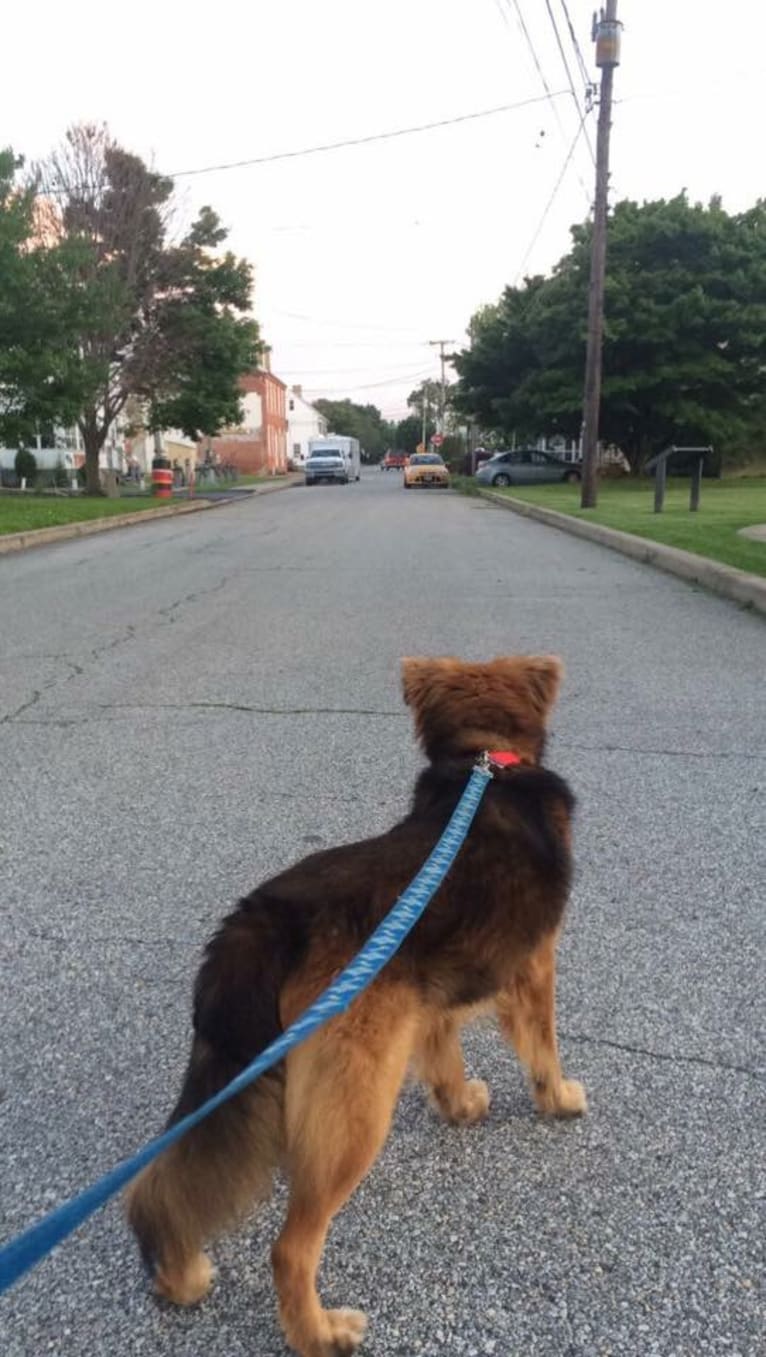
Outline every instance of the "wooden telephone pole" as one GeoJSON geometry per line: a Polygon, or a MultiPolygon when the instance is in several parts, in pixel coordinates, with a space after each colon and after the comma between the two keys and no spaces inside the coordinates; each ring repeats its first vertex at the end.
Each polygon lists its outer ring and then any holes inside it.
{"type": "Polygon", "coordinates": [[[596,177],[589,298],[588,326],[583,417],[582,452],[583,457],[581,507],[594,508],[597,500],[599,421],[601,389],[609,172],[609,156],[614,70],[620,62],[620,40],[622,24],[617,20],[617,0],[608,0],[598,19],[594,15],[593,36],[596,43],[596,64],[601,70],[601,80],[597,140],[596,177]]]}
{"type": "Polygon", "coordinates": [[[454,341],[444,339],[429,341],[430,347],[438,347],[440,352],[440,395],[438,425],[438,432],[443,438],[445,431],[446,384],[446,356],[445,352],[446,346],[454,341]]]}

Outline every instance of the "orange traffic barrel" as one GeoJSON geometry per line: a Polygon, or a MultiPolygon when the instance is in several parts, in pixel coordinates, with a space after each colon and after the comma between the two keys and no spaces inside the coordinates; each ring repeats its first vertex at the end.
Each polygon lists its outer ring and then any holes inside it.
{"type": "Polygon", "coordinates": [[[159,498],[171,498],[173,487],[173,473],[170,461],[166,458],[157,457],[152,460],[152,493],[159,498]]]}

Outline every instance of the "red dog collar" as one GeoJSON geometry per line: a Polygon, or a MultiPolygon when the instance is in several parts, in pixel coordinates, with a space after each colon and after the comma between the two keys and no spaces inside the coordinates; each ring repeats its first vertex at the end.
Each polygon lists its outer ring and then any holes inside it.
{"type": "Polygon", "coordinates": [[[519,754],[514,751],[487,751],[486,757],[490,764],[498,768],[505,768],[522,764],[522,760],[519,754]]]}

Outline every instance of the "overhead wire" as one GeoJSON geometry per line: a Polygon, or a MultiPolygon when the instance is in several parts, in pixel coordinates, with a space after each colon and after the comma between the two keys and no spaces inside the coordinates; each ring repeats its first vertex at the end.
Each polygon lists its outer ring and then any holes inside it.
{"type": "Polygon", "coordinates": [[[574,154],[578,142],[583,130],[585,119],[583,115],[574,138],[570,146],[560,172],[517,272],[513,286],[517,286],[529,259],[536,245],[552,207],[554,203],[574,154]]]}
{"type": "Polygon", "coordinates": [[[546,7],[554,33],[558,48],[570,87],[572,96],[578,115],[583,121],[583,132],[590,156],[594,166],[596,162],[595,153],[585,125],[585,120],[590,109],[581,105],[559,30],[552,7],[551,0],[545,0],[546,7]]]}
{"type": "MultiPolygon", "coordinates": [[[[320,325],[347,330],[357,330],[371,331],[379,334],[398,335],[404,343],[404,336],[419,334],[408,327],[384,327],[372,324],[338,321],[333,320],[326,317],[313,317],[305,314],[278,310],[274,310],[272,314],[288,319],[301,321],[307,323],[320,325]]],[[[420,343],[425,342],[419,339],[412,342],[420,343]]]]}
{"type": "Polygon", "coordinates": [[[560,0],[564,13],[570,36],[577,60],[581,76],[586,87],[592,83],[591,76],[585,63],[574,25],[572,21],[568,5],[566,0],[560,0]]]}
{"type": "MultiPolygon", "coordinates": [[[[289,377],[298,376],[301,371],[307,379],[317,376],[326,377],[336,377],[357,376],[371,371],[370,364],[361,367],[321,369],[305,368],[297,369],[281,367],[282,374],[289,377]]],[[[401,375],[398,365],[375,365],[375,372],[394,372],[398,375],[391,380],[398,380],[401,375]]]]}
{"type": "Polygon", "coordinates": [[[342,383],[333,386],[313,387],[308,384],[303,384],[305,390],[311,392],[315,395],[325,392],[339,391],[352,392],[379,388],[396,385],[403,382],[422,380],[433,375],[433,367],[401,374],[397,377],[379,381],[371,382],[349,387],[342,383]]]}
{"type": "Polygon", "coordinates": [[[379,341],[369,340],[319,340],[291,342],[290,349],[307,349],[312,350],[320,348],[323,350],[343,348],[380,350],[425,348],[425,341],[418,340],[383,339],[379,341]]]}
{"type": "MultiPolygon", "coordinates": [[[[507,4],[513,4],[518,24],[523,35],[546,94],[546,98],[550,103],[563,140],[566,145],[567,134],[547,78],[544,71],[533,40],[525,20],[519,0],[506,0],[507,4]]],[[[585,197],[590,205],[591,193],[578,170],[578,179],[585,197]]]]}
{"type": "Polygon", "coordinates": [[[170,178],[187,177],[244,168],[381,142],[469,122],[513,111],[544,102],[554,100],[569,92],[565,90],[551,91],[546,83],[546,94],[542,96],[533,96],[523,100],[434,121],[354,138],[346,138],[338,141],[229,162],[224,162],[172,172],[170,178]]]}

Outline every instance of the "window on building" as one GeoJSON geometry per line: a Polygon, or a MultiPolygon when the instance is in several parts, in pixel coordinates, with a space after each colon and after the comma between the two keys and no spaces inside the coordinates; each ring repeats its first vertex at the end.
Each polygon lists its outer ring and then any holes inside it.
{"type": "Polygon", "coordinates": [[[301,452],[301,443],[293,443],[293,456],[299,456],[301,452]]]}
{"type": "Polygon", "coordinates": [[[294,411],[295,406],[294,404],[294,400],[291,398],[289,401],[289,409],[290,411],[294,411]]]}

